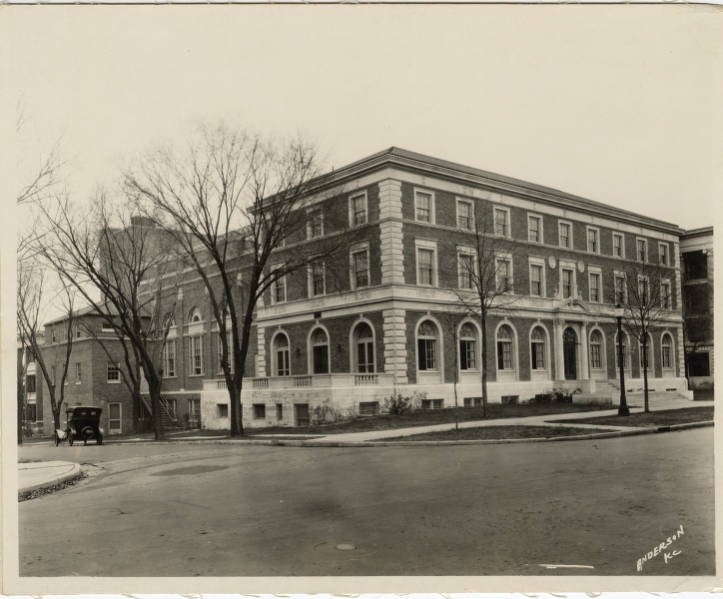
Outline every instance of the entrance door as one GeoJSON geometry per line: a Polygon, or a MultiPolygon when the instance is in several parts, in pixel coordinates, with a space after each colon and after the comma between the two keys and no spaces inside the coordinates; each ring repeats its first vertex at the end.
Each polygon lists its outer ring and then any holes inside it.
{"type": "Polygon", "coordinates": [[[309,404],[294,404],[295,414],[295,421],[297,426],[309,426],[309,404]]]}
{"type": "Polygon", "coordinates": [[[564,369],[564,375],[566,380],[574,380],[577,378],[576,365],[577,338],[576,332],[571,328],[569,327],[565,329],[563,336],[564,369]]]}
{"type": "Polygon", "coordinates": [[[108,403],[108,410],[109,420],[108,422],[109,434],[118,434],[122,432],[121,417],[121,403],[108,403]]]}

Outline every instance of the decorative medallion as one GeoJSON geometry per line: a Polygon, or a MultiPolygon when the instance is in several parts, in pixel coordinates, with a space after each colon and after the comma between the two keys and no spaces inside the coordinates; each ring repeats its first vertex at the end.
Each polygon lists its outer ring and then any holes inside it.
{"type": "Polygon", "coordinates": [[[577,265],[578,269],[579,272],[582,273],[585,271],[585,263],[581,260],[579,260],[577,265]]]}
{"type": "Polygon", "coordinates": [[[553,269],[556,268],[557,262],[555,256],[550,255],[548,258],[548,263],[549,267],[553,269]]]}

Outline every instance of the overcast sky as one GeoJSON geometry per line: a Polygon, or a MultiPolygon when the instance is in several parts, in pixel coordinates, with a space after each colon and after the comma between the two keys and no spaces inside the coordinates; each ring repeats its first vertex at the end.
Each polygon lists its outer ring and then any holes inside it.
{"type": "Polygon", "coordinates": [[[711,224],[714,181],[713,110],[721,111],[713,76],[721,77],[713,61],[721,29],[713,8],[697,6],[275,6],[13,7],[5,24],[9,26],[11,98],[22,105],[25,116],[19,148],[22,172],[59,138],[74,192],[82,195],[109,179],[128,158],[167,137],[181,135],[197,120],[228,119],[267,134],[300,133],[317,144],[327,164],[337,167],[393,145],[560,189],[692,228],[711,224]]]}

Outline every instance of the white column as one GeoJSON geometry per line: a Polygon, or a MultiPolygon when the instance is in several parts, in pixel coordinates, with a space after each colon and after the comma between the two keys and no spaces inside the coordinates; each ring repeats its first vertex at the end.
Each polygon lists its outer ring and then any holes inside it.
{"type": "Polygon", "coordinates": [[[589,373],[588,347],[587,330],[586,322],[581,325],[580,355],[580,372],[578,378],[581,379],[586,380],[590,378],[589,373]]]}
{"type": "Polygon", "coordinates": [[[382,276],[382,284],[404,284],[404,265],[401,196],[401,182],[390,179],[379,182],[380,222],[380,253],[382,276]]]}
{"type": "Polygon", "coordinates": [[[384,366],[385,372],[393,375],[395,384],[407,384],[407,362],[405,312],[403,309],[390,309],[383,311],[384,366]]]}
{"type": "Polygon", "coordinates": [[[265,334],[265,328],[261,326],[257,326],[257,341],[255,365],[255,377],[266,377],[266,357],[265,334]]]}
{"type": "Polygon", "coordinates": [[[553,337],[553,341],[555,360],[555,380],[564,380],[564,355],[562,339],[562,323],[559,321],[555,321],[554,324],[553,337]]]}

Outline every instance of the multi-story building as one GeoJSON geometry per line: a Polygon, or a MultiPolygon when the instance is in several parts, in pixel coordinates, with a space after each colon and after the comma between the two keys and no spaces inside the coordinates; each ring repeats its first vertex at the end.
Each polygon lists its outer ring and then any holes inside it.
{"type": "MultiPolygon", "coordinates": [[[[675,225],[545,187],[391,147],[312,181],[298,211],[307,224],[288,236],[275,253],[269,267],[276,268],[298,255],[322,257],[276,281],[257,307],[242,391],[242,412],[245,426],[299,425],[316,418],[378,412],[392,393],[419,394],[422,408],[445,407],[480,403],[483,337],[468,268],[482,258],[478,249],[480,238],[489,247],[500,292],[493,303],[486,323],[488,390],[489,401],[522,401],[555,389],[618,401],[616,304],[625,303],[628,277],[659,284],[662,310],[647,341],[650,385],[656,392],[690,396],[685,378],[680,263],[681,229],[675,225]],[[333,238],[336,251],[319,254],[321,245],[333,238]]],[[[228,428],[228,396],[221,372],[217,329],[202,282],[190,267],[183,272],[179,286],[167,300],[171,326],[163,352],[163,396],[173,413],[208,428],[228,428]]],[[[89,373],[77,383],[78,400],[104,403],[124,428],[128,410],[113,390],[121,390],[110,378],[110,361],[88,346],[89,373]]],[[[625,387],[634,391],[642,389],[641,347],[637,338],[623,332],[625,387]]],[[[84,346],[77,339],[73,360],[79,364],[84,346]]]]}
{"type": "MultiPolygon", "coordinates": [[[[61,427],[65,420],[65,408],[78,405],[95,406],[103,408],[101,426],[106,434],[137,431],[150,424],[150,409],[144,405],[136,405],[128,388],[121,378],[127,371],[123,349],[113,329],[104,318],[89,308],[76,311],[73,317],[71,351],[64,388],[64,400],[61,409],[61,427]]],[[[52,384],[60,385],[66,358],[68,322],[67,316],[53,320],[45,325],[42,353],[52,384]]],[[[36,381],[41,388],[43,404],[43,432],[50,435],[53,430],[53,419],[47,383],[41,373],[36,381]]]]}
{"type": "Polygon", "coordinates": [[[713,298],[714,291],[713,280],[713,227],[706,227],[684,232],[680,239],[683,310],[685,338],[685,347],[687,374],[692,388],[711,388],[713,384],[714,369],[713,350],[713,311],[714,307],[713,298]]]}

